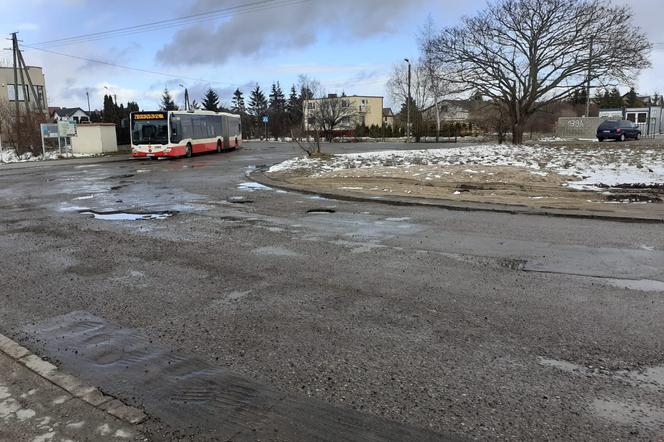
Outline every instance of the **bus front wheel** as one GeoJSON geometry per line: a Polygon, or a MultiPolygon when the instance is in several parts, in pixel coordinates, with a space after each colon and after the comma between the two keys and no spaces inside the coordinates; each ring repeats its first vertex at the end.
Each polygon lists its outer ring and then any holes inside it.
{"type": "Polygon", "coordinates": [[[192,146],[191,144],[187,144],[186,148],[185,155],[186,158],[190,158],[192,155],[192,146]]]}

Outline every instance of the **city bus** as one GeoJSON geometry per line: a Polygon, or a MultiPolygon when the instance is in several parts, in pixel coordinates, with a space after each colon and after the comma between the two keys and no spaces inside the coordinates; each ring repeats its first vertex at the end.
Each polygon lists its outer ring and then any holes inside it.
{"type": "Polygon", "coordinates": [[[189,157],[193,154],[214,151],[219,152],[230,149],[236,149],[241,143],[242,137],[240,116],[234,114],[195,110],[193,111],[166,111],[132,112],[130,117],[131,144],[133,157],[189,157]]]}

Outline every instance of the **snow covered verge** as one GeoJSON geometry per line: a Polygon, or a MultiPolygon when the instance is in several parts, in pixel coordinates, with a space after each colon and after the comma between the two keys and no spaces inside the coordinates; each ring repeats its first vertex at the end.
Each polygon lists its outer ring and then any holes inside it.
{"type": "MultiPolygon", "coordinates": [[[[471,145],[453,148],[400,151],[385,151],[334,155],[330,160],[311,158],[298,158],[286,161],[271,167],[269,173],[307,171],[312,176],[322,176],[327,173],[353,169],[364,169],[380,167],[399,168],[406,173],[418,174],[418,166],[427,165],[450,166],[507,166],[524,168],[530,170],[532,174],[545,176],[550,173],[574,178],[562,185],[579,190],[604,190],[608,187],[631,186],[664,186],[664,149],[660,149],[623,145],[609,146],[605,145],[564,147],[532,145],[515,146],[509,145],[471,145]]],[[[483,173],[479,170],[473,173],[483,173]]]]}
{"type": "Polygon", "coordinates": [[[82,158],[95,156],[92,154],[77,154],[65,153],[61,154],[57,151],[47,151],[45,155],[34,156],[30,151],[21,155],[17,155],[14,149],[9,149],[0,151],[0,164],[6,163],[27,162],[46,160],[50,160],[74,158],[82,158]]]}

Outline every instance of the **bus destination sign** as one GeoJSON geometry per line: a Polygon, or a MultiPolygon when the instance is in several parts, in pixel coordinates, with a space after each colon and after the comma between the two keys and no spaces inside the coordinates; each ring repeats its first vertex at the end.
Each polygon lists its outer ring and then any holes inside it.
{"type": "Polygon", "coordinates": [[[167,117],[166,113],[137,113],[133,114],[133,119],[136,120],[163,120],[167,118],[167,117]]]}

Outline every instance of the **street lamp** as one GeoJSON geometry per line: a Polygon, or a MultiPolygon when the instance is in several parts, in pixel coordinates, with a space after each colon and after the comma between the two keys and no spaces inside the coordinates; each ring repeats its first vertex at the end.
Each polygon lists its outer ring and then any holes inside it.
{"type": "Polygon", "coordinates": [[[410,116],[411,98],[411,64],[409,58],[404,58],[404,60],[408,65],[408,86],[407,109],[407,138],[406,142],[408,143],[410,142],[411,130],[410,116]]]}
{"type": "Polygon", "coordinates": [[[184,89],[184,103],[185,111],[188,111],[189,109],[189,100],[188,89],[182,84],[178,84],[180,87],[184,89]]]}

